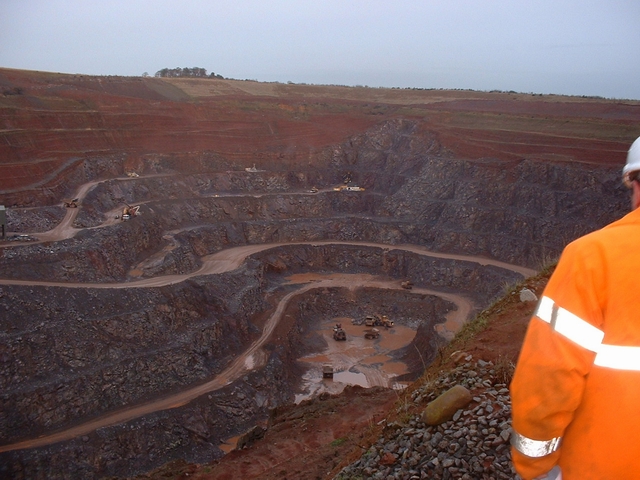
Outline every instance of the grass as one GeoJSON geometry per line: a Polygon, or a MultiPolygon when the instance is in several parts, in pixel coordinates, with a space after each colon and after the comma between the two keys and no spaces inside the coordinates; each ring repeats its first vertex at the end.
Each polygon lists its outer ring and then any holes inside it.
{"type": "Polygon", "coordinates": [[[348,439],[345,437],[341,437],[332,441],[330,444],[331,447],[338,447],[345,443],[348,439]]]}
{"type": "Polygon", "coordinates": [[[515,364],[510,360],[500,355],[495,363],[493,369],[495,372],[494,378],[496,379],[497,383],[502,383],[508,386],[510,385],[515,369],[515,364]]]}

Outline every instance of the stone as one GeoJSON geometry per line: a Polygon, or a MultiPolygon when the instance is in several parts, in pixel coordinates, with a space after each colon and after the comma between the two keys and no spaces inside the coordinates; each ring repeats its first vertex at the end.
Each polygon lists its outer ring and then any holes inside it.
{"type": "Polygon", "coordinates": [[[439,425],[452,419],[457,410],[465,407],[471,402],[472,398],[468,389],[460,385],[456,385],[445,392],[427,405],[422,414],[422,418],[425,424],[430,425],[439,425]]]}
{"type": "Polygon", "coordinates": [[[539,300],[538,299],[534,292],[527,288],[523,288],[520,292],[520,293],[519,297],[521,302],[536,302],[539,300]]]}
{"type": "Polygon", "coordinates": [[[381,466],[382,465],[391,465],[395,464],[397,460],[397,456],[392,453],[388,452],[386,452],[382,457],[380,461],[381,466]]]}

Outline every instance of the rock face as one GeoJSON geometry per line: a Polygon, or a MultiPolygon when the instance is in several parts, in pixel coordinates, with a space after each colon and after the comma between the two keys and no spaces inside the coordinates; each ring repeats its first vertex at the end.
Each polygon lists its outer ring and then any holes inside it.
{"type": "MultiPolygon", "coordinates": [[[[433,91],[403,99],[388,91],[387,102],[363,103],[362,98],[322,96],[313,90],[273,85],[268,96],[246,93],[252,85],[222,81],[207,84],[169,83],[160,80],[28,74],[0,69],[0,85],[22,92],[0,100],[0,193],[7,210],[9,241],[0,244],[0,317],[0,444],[40,435],[186,388],[216,376],[258,337],[277,300],[292,289],[284,277],[308,272],[372,275],[411,280],[415,287],[462,294],[472,305],[472,312],[489,304],[505,286],[522,278],[518,272],[479,261],[421,255],[399,247],[412,244],[440,253],[471,255],[535,269],[559,254],[566,242],[623,215],[628,203],[619,181],[619,167],[597,159],[606,157],[622,161],[630,124],[640,124],[635,106],[588,101],[564,104],[483,94],[446,100],[433,91]],[[158,286],[134,288],[133,281],[194,272],[203,265],[203,257],[234,246],[285,244],[251,254],[237,269],[158,286]],[[62,203],[81,196],[71,230],[51,231],[68,218],[62,203]],[[127,222],[115,219],[125,205],[139,205],[141,215],[127,222]],[[608,126],[590,130],[576,142],[576,133],[593,124],[608,126]],[[364,191],[334,191],[341,184],[362,187],[364,191]],[[347,245],[313,245],[326,240],[362,243],[347,245]],[[61,282],[66,285],[35,285],[27,282],[61,282]],[[535,126],[545,116],[545,128],[535,126]]],[[[432,330],[453,308],[449,302],[433,295],[415,296],[409,291],[333,290],[303,294],[286,308],[291,318],[280,325],[263,349],[260,366],[220,389],[181,405],[47,447],[0,453],[0,474],[11,477],[91,478],[144,471],[176,457],[195,461],[220,457],[219,441],[248,429],[275,407],[293,400],[300,372],[295,359],[319,346],[303,336],[318,314],[360,316],[366,303],[418,330],[412,345],[396,353],[416,375],[434,357],[441,340],[432,330]]],[[[383,454],[385,466],[394,465],[395,449],[383,454]]]]}

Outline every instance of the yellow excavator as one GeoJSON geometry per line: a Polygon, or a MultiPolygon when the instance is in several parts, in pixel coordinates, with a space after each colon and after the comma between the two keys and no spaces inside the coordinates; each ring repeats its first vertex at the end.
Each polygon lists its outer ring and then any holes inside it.
{"type": "Polygon", "coordinates": [[[394,326],[394,322],[387,317],[389,316],[385,315],[380,316],[378,315],[368,315],[365,319],[365,325],[369,327],[381,326],[386,328],[390,328],[394,326]]]}
{"type": "Polygon", "coordinates": [[[140,206],[133,206],[133,207],[125,203],[125,207],[123,209],[121,219],[123,221],[128,220],[133,217],[134,217],[140,214],[139,213],[140,206]]]}

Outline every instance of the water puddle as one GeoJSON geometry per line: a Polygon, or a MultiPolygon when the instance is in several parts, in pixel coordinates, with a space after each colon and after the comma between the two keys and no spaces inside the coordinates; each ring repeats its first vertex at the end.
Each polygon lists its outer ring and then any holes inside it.
{"type": "Polygon", "coordinates": [[[315,332],[322,335],[327,343],[327,347],[322,353],[310,355],[299,359],[310,366],[302,379],[302,393],[296,396],[295,403],[314,397],[323,392],[334,394],[340,393],[347,385],[358,385],[366,388],[377,386],[400,389],[406,388],[406,384],[396,382],[394,378],[407,372],[406,365],[391,357],[390,353],[409,344],[416,335],[415,329],[395,324],[392,328],[376,327],[379,331],[379,337],[374,339],[366,339],[364,333],[371,328],[364,325],[354,325],[351,318],[339,317],[322,321],[317,324],[315,332]],[[338,341],[333,339],[333,327],[339,323],[346,334],[346,340],[338,341]],[[323,365],[331,365],[333,372],[333,378],[323,378],[323,365]]]}

